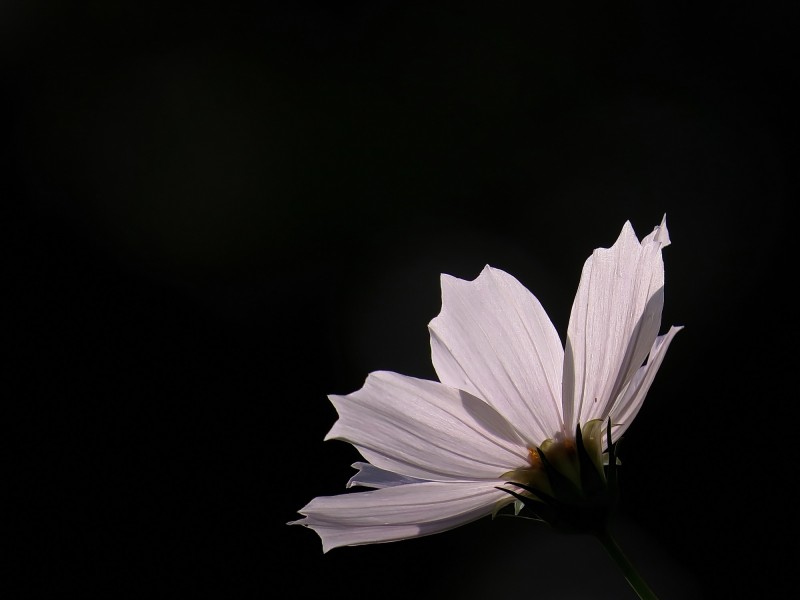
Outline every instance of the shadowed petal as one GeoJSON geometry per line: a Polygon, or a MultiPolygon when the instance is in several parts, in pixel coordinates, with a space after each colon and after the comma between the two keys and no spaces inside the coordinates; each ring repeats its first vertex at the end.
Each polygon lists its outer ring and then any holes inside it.
{"type": "Polygon", "coordinates": [[[448,387],[440,383],[413,378],[389,372],[371,373],[361,389],[346,396],[329,396],[340,416],[325,439],[339,439],[353,444],[367,461],[381,469],[409,477],[431,480],[494,479],[512,468],[526,465],[527,449],[507,421],[483,401],[465,392],[448,387]]]}
{"type": "Polygon", "coordinates": [[[430,323],[432,358],[439,379],[445,384],[465,390],[483,399],[508,419],[528,442],[538,445],[561,429],[560,396],[563,359],[563,349],[558,334],[538,300],[512,276],[500,270],[487,266],[475,281],[465,281],[446,275],[442,275],[442,310],[430,323]]]}
{"type": "Polygon", "coordinates": [[[565,426],[573,430],[577,422],[587,422],[592,414],[606,414],[644,361],[651,348],[660,328],[663,299],[664,272],[661,248],[669,242],[665,221],[640,243],[630,224],[626,222],[618,239],[610,249],[598,248],[585,263],[569,322],[564,370],[563,406],[565,426]]]}
{"type": "MultiPolygon", "coordinates": [[[[626,389],[610,412],[614,427],[613,432],[615,439],[621,437],[635,418],[644,401],[645,397],[662,362],[668,348],[673,338],[682,327],[672,326],[667,334],[656,338],[646,364],[639,369],[626,389]]],[[[599,415],[595,417],[605,421],[608,415],[599,415]]]]}
{"type": "Polygon", "coordinates": [[[504,483],[501,479],[487,482],[429,482],[395,486],[371,491],[316,498],[299,511],[305,518],[289,523],[310,527],[321,537],[324,553],[335,547],[393,541],[433,534],[451,529],[492,513],[497,503],[513,501],[509,495],[494,488],[504,483]]]}
{"type": "Polygon", "coordinates": [[[350,466],[359,470],[348,482],[346,486],[348,488],[359,486],[373,488],[381,488],[412,483],[420,483],[424,480],[405,476],[381,469],[365,462],[357,462],[350,466]]]}

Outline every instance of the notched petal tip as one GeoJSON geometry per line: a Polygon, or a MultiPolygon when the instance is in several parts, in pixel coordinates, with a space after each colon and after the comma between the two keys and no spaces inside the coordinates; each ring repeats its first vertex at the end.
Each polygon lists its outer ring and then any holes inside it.
{"type": "Polygon", "coordinates": [[[662,244],[662,248],[670,245],[671,241],[670,239],[666,221],[666,212],[663,217],[660,225],[656,229],[657,233],[655,239],[662,244]]]}
{"type": "Polygon", "coordinates": [[[325,554],[340,545],[331,542],[321,531],[316,528],[314,523],[312,523],[308,517],[303,517],[305,518],[285,523],[288,525],[299,525],[306,529],[313,531],[320,538],[322,553],[325,554]]]}
{"type": "Polygon", "coordinates": [[[324,437],[323,441],[337,440],[353,444],[341,431],[342,425],[342,406],[367,390],[376,380],[380,381],[384,381],[398,374],[393,372],[380,370],[369,373],[365,379],[361,387],[357,390],[348,394],[330,394],[326,396],[337,412],[338,418],[324,437]]]}
{"type": "Polygon", "coordinates": [[[447,305],[447,298],[451,290],[460,286],[472,285],[479,284],[491,270],[495,270],[490,265],[486,264],[478,275],[472,279],[464,279],[445,273],[440,273],[440,286],[442,303],[439,313],[428,322],[428,329],[430,333],[435,334],[437,328],[441,321],[443,320],[447,305]]]}
{"type": "Polygon", "coordinates": [[[671,244],[666,221],[666,214],[664,214],[661,223],[655,227],[651,233],[641,240],[642,245],[653,242],[660,244],[661,250],[671,244]]]}
{"type": "Polygon", "coordinates": [[[559,406],[563,359],[563,345],[550,319],[539,301],[522,283],[507,272],[487,264],[476,279],[467,281],[448,276],[442,276],[442,310],[429,324],[432,360],[438,378],[444,384],[467,392],[483,400],[515,426],[520,435],[531,443],[539,443],[561,428],[562,422],[559,406]]]}

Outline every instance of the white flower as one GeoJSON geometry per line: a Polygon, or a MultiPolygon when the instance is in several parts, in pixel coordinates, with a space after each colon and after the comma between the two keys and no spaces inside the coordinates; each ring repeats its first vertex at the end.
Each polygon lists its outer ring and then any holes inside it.
{"type": "MultiPolygon", "coordinates": [[[[543,473],[541,448],[555,465],[575,447],[576,433],[591,431],[597,454],[591,458],[599,465],[600,423],[613,422],[615,440],[624,433],[636,416],[678,326],[658,337],[663,303],[664,270],[661,249],[670,243],[665,220],[640,242],[627,221],[612,248],[595,250],[585,263],[570,318],[565,350],[555,329],[538,300],[512,276],[488,265],[473,282],[442,275],[442,309],[429,325],[433,363],[440,382],[428,381],[388,372],[370,373],[362,389],[345,396],[329,396],[340,416],[325,439],[339,439],[354,445],[367,462],[353,464],[359,470],[347,485],[370,487],[371,491],[316,498],[299,511],[305,518],[291,522],[311,528],[322,538],[323,552],[341,546],[394,541],[445,531],[493,513],[515,499],[506,492],[510,480],[559,497],[543,473]]],[[[568,464],[560,469],[581,487],[568,464]]]]}

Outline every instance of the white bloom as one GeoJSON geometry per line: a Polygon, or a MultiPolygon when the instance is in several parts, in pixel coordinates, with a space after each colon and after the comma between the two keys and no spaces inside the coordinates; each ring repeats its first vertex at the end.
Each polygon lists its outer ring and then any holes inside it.
{"type": "Polygon", "coordinates": [[[595,250],[585,263],[569,321],[566,349],[539,301],[511,275],[488,265],[473,282],[442,275],[442,310],[429,324],[433,363],[440,382],[422,380],[389,372],[370,373],[362,389],[345,396],[329,396],[340,417],[325,438],[343,440],[355,446],[367,462],[352,465],[360,470],[347,485],[370,487],[371,491],[316,498],[299,511],[305,518],[292,522],[314,529],[322,539],[324,551],[341,546],[393,541],[441,532],[491,514],[515,499],[501,489],[511,480],[533,484],[542,466],[535,449],[545,447],[574,448],[577,427],[612,420],[615,440],[628,428],[640,408],[678,326],[658,337],[663,303],[664,270],[661,249],[670,243],[665,220],[640,242],[628,222],[612,248],[595,250]]]}

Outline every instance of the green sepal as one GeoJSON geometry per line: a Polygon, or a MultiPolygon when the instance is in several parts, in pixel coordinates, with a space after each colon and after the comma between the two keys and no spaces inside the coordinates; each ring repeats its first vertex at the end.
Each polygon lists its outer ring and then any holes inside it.
{"type": "Polygon", "coordinates": [[[583,444],[589,456],[593,461],[598,472],[605,478],[604,459],[606,456],[603,452],[602,448],[604,431],[603,421],[599,419],[593,419],[584,424],[581,428],[581,433],[583,444]]]}
{"type": "MultiPolygon", "coordinates": [[[[497,489],[504,491],[524,503],[525,507],[556,530],[566,533],[590,533],[598,530],[604,526],[608,515],[608,508],[606,503],[585,501],[576,504],[562,502],[545,494],[540,500],[526,497],[512,490],[497,487],[497,489]]],[[[529,486],[508,482],[512,485],[516,485],[527,490],[529,486]]]]}
{"type": "Polygon", "coordinates": [[[537,447],[536,450],[549,481],[555,498],[578,502],[582,500],[583,496],[580,490],[570,478],[565,475],[549,461],[544,451],[537,447]]]}
{"type": "Polygon", "coordinates": [[[530,501],[547,504],[557,507],[563,504],[556,498],[538,489],[528,485],[517,482],[510,481],[509,484],[523,489],[534,495],[535,498],[522,497],[530,501]]]}
{"type": "MultiPolygon", "coordinates": [[[[495,505],[491,513],[491,519],[493,520],[499,516],[505,514],[500,512],[509,505],[505,503],[499,502],[495,504],[495,505]]],[[[513,505],[513,516],[519,516],[520,512],[525,507],[524,503],[519,500],[514,500],[513,505]]],[[[503,488],[496,487],[496,489],[505,489],[503,488]]]]}
{"type": "MultiPolygon", "coordinates": [[[[524,506],[528,506],[533,500],[533,499],[526,497],[519,493],[509,489],[495,486],[495,488],[508,494],[514,497],[517,501],[522,502],[524,506]]],[[[512,482],[508,482],[514,485],[519,485],[512,482]]]]}
{"type": "Polygon", "coordinates": [[[599,470],[595,459],[589,452],[584,445],[582,431],[579,424],[576,428],[576,443],[580,474],[581,488],[586,496],[590,498],[602,493],[606,488],[606,482],[601,470],[599,470]]]}
{"type": "Polygon", "coordinates": [[[607,477],[607,483],[609,498],[612,504],[616,504],[618,497],[618,486],[616,446],[612,439],[611,431],[612,427],[611,417],[609,415],[607,429],[607,450],[608,454],[607,477]]]}
{"type": "MultiPolygon", "coordinates": [[[[558,509],[543,502],[523,495],[510,489],[499,487],[495,488],[505,492],[512,496],[527,509],[534,513],[538,520],[542,521],[552,526],[556,526],[558,509]]],[[[555,500],[545,494],[549,500],[555,502],[555,500]]],[[[519,486],[528,489],[528,486],[521,485],[519,486]]],[[[508,482],[513,485],[520,485],[516,483],[508,482]]],[[[514,516],[520,516],[518,512],[514,516]]]]}
{"type": "Polygon", "coordinates": [[[524,503],[519,500],[515,500],[513,505],[514,511],[514,515],[517,516],[519,515],[521,511],[524,507],[524,503]]]}

